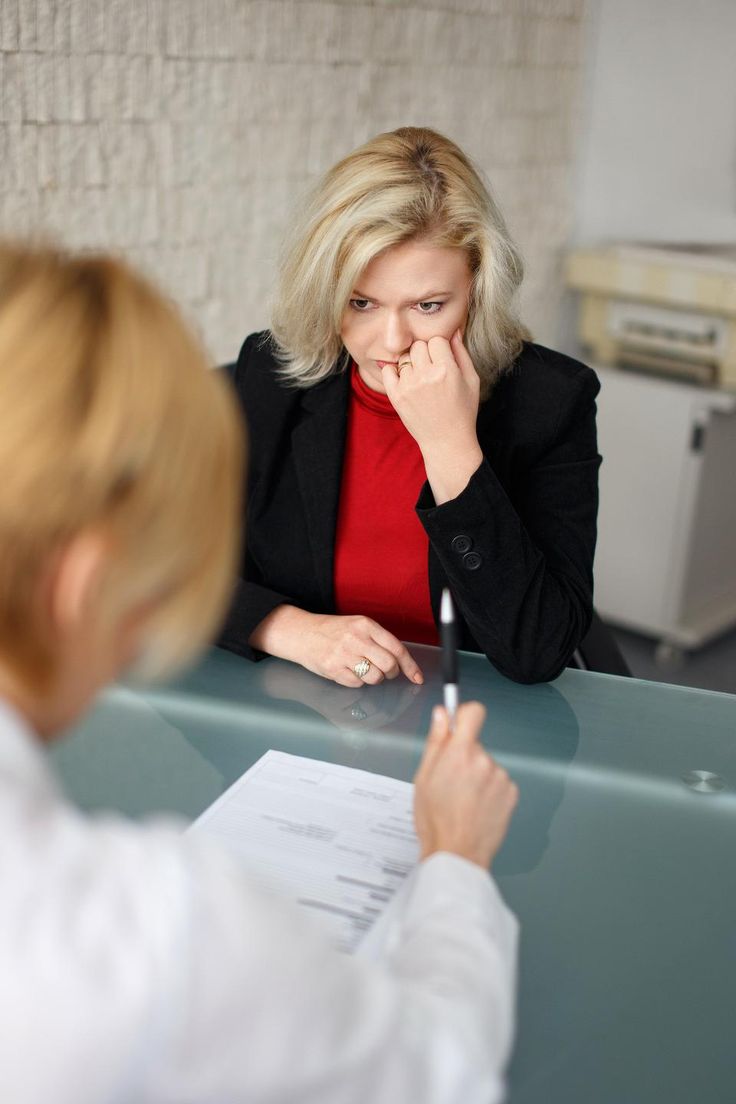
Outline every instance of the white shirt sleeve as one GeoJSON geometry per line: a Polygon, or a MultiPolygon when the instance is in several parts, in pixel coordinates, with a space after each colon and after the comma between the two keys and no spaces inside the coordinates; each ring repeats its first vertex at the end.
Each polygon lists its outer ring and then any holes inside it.
{"type": "Polygon", "coordinates": [[[512,1040],[516,924],[487,873],[457,857],[439,854],[420,865],[389,953],[377,963],[334,951],[304,915],[256,887],[235,861],[212,846],[164,827],[138,827],[114,819],[92,822],[59,803],[31,800],[3,809],[13,834],[0,849],[0,874],[4,886],[0,950],[3,1098],[18,1104],[133,1104],[410,1104],[491,1104],[502,1097],[502,1074],[512,1040]]]}
{"type": "Polygon", "coordinates": [[[200,849],[187,853],[189,936],[178,969],[188,976],[187,999],[176,1005],[169,1042],[150,1068],[143,1099],[161,1101],[207,1100],[331,1104],[421,1101],[425,1104],[489,1104],[502,1098],[502,1074],[512,1041],[517,926],[487,872],[453,855],[437,854],[420,866],[390,953],[383,962],[371,963],[335,952],[302,916],[249,884],[223,857],[200,849]]]}

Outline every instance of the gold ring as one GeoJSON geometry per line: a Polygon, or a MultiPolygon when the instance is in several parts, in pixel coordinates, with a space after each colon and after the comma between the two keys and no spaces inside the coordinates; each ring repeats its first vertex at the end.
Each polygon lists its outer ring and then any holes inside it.
{"type": "Polygon", "coordinates": [[[368,673],[371,667],[371,662],[364,656],[358,663],[354,665],[353,670],[357,677],[363,680],[368,673]]]}
{"type": "Polygon", "coordinates": [[[412,360],[408,357],[404,358],[406,359],[400,360],[397,364],[397,369],[400,375],[401,370],[406,367],[412,365],[412,360]]]}

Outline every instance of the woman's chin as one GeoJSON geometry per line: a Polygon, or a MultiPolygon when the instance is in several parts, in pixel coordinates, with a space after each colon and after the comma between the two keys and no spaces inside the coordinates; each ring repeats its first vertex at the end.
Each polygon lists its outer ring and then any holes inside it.
{"type": "Polygon", "coordinates": [[[386,390],[383,381],[382,375],[380,370],[374,363],[369,366],[358,365],[358,371],[360,376],[364,383],[373,390],[382,394],[386,394],[386,390]]]}

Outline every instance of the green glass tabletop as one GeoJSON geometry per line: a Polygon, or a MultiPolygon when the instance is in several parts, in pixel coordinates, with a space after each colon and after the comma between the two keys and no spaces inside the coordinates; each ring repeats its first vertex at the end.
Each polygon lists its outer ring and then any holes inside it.
{"type": "MultiPolygon", "coordinates": [[[[520,784],[520,803],[493,872],[522,925],[518,1039],[510,1073],[511,1104],[719,1104],[736,1098],[736,697],[569,670],[551,685],[519,686],[498,675],[481,656],[461,656],[461,696],[483,701],[489,713],[483,740],[520,784]]],[[[199,813],[270,747],[411,780],[419,759],[432,705],[441,698],[439,652],[429,647],[411,647],[427,678],[419,689],[402,680],[354,690],[339,687],[290,664],[269,658],[256,665],[217,650],[179,682],[144,693],[120,687],[108,692],[83,724],[55,748],[51,755],[69,793],[84,809],[115,808],[134,816],[168,811],[190,819],[199,813]]]]}

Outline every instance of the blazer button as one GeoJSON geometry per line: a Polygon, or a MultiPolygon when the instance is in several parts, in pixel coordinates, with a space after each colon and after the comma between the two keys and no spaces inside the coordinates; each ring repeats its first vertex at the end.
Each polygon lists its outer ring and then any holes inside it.
{"type": "Polygon", "coordinates": [[[452,540],[451,545],[452,550],[461,555],[469,553],[473,546],[473,542],[467,535],[458,535],[452,540]]]}
{"type": "Polygon", "coordinates": [[[478,569],[482,563],[482,556],[476,552],[468,552],[463,558],[463,565],[466,570],[473,571],[478,569]]]}

